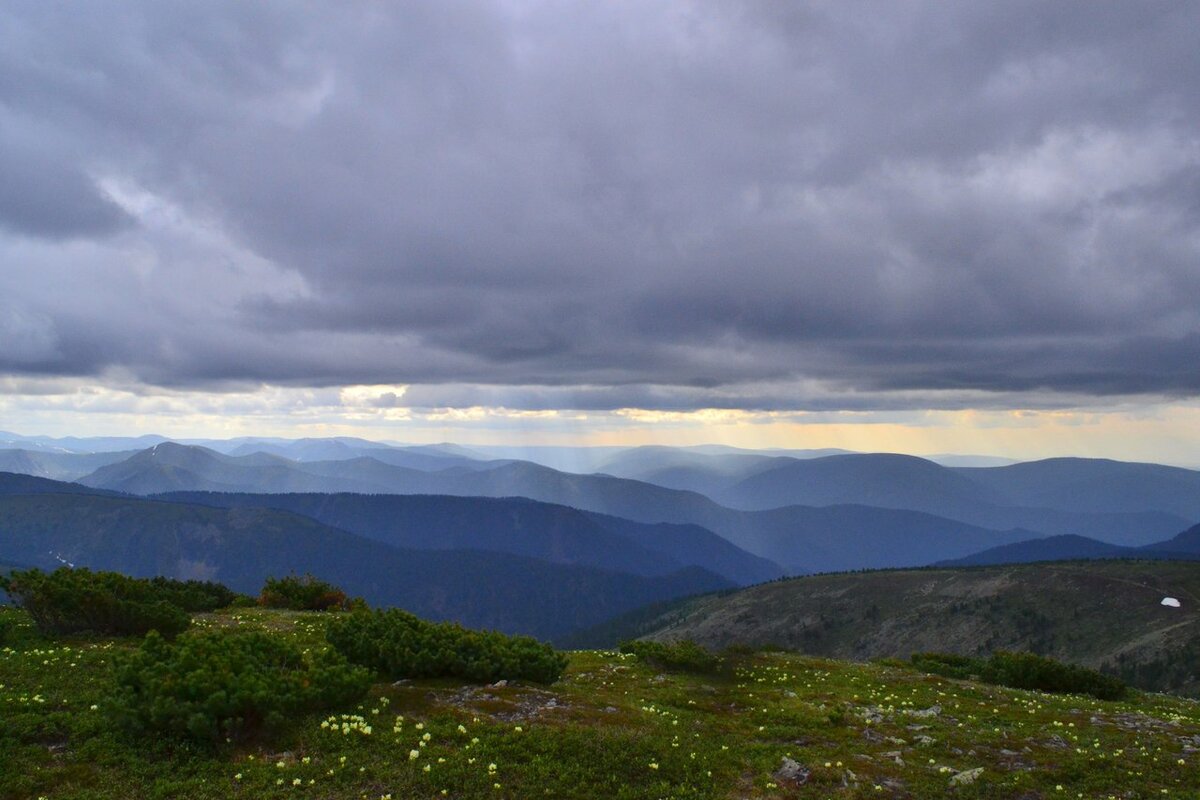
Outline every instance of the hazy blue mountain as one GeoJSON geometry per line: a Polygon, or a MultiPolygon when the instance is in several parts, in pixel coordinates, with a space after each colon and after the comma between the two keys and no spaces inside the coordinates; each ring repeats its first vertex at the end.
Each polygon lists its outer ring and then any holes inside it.
{"type": "Polygon", "coordinates": [[[995,504],[1003,501],[1002,496],[933,462],[913,456],[880,453],[839,455],[811,460],[791,460],[758,472],[714,496],[718,501],[735,508],[760,509],[797,504],[822,506],[851,503],[943,513],[971,509],[981,504],[995,504]]]}
{"type": "Polygon", "coordinates": [[[106,490],[88,487],[75,483],[58,481],[25,474],[4,472],[0,471],[0,496],[6,495],[29,494],[81,494],[111,496],[117,493],[106,490]]]}
{"type": "Polygon", "coordinates": [[[1200,555],[1200,523],[1187,529],[1170,539],[1153,545],[1152,550],[1200,555]]]}
{"type": "Polygon", "coordinates": [[[78,453],[43,450],[11,449],[0,449],[0,471],[32,475],[62,481],[73,481],[89,474],[101,467],[126,460],[138,451],[123,451],[103,453],[78,453]]]}
{"type": "Polygon", "coordinates": [[[1152,510],[1174,514],[1192,523],[1200,520],[1200,471],[1147,463],[1122,462],[1103,459],[1055,458],[992,468],[958,468],[955,473],[1008,498],[1010,503],[1027,506],[1041,506],[1081,512],[1135,512],[1152,510]]]}
{"type": "MultiPolygon", "coordinates": [[[[392,466],[365,457],[343,462],[285,463],[293,488],[274,488],[286,482],[274,473],[282,466],[248,467],[240,459],[214,458],[210,450],[195,456],[177,451],[179,446],[161,445],[151,455],[102,469],[82,481],[90,485],[146,493],[182,490],[271,492],[284,491],[337,491],[494,497],[524,497],[647,523],[690,523],[713,531],[744,550],[777,563],[792,573],[864,567],[914,565],[963,556],[989,547],[1037,535],[1029,531],[997,531],[916,512],[848,506],[821,508],[797,506],[754,513],[727,508],[698,493],[670,489],[648,483],[608,476],[565,473],[528,462],[503,462],[486,469],[453,468],[434,473],[392,466]],[[300,470],[324,471],[325,485],[301,489],[294,473],[300,470]],[[180,465],[164,476],[157,466],[163,460],[180,465]],[[195,473],[199,463],[212,470],[201,480],[195,473]],[[276,479],[264,481],[253,470],[259,468],[276,479]],[[148,487],[164,485],[168,488],[152,492],[148,487]]],[[[1175,523],[1160,538],[1180,529],[1175,523]]],[[[319,477],[302,471],[305,480],[319,477]]]]}
{"type": "Polygon", "coordinates": [[[1200,525],[1196,525],[1167,540],[1139,547],[1120,547],[1085,537],[1069,535],[1022,541],[985,550],[962,558],[940,562],[937,566],[960,566],[1021,563],[1048,561],[1124,558],[1162,560],[1200,560],[1200,525]]]}
{"type": "Polygon", "coordinates": [[[242,456],[261,452],[275,455],[295,461],[346,459],[361,456],[365,451],[386,450],[391,448],[365,440],[334,438],[306,438],[297,440],[275,441],[265,441],[253,440],[245,441],[230,449],[211,447],[231,456],[242,456]]]}
{"type": "Polygon", "coordinates": [[[600,473],[643,481],[670,488],[693,491],[712,496],[756,473],[795,460],[787,457],[740,453],[706,453],[677,448],[646,446],[623,451],[601,463],[595,471],[600,473]]]}
{"type": "Polygon", "coordinates": [[[578,447],[562,446],[471,446],[475,458],[485,459],[526,461],[568,472],[584,474],[599,472],[625,477],[636,477],[625,473],[619,465],[629,458],[636,464],[642,457],[643,452],[655,453],[667,459],[674,457],[685,460],[696,457],[755,456],[774,458],[784,457],[805,458],[848,452],[837,449],[810,450],[766,449],[757,450],[721,445],[706,445],[674,447],[655,445],[633,447],[613,446],[578,447]]]}
{"type": "Polygon", "coordinates": [[[292,440],[281,442],[246,441],[224,453],[230,456],[243,456],[259,453],[266,453],[297,462],[318,462],[343,461],[366,457],[375,459],[383,463],[427,471],[445,469],[456,466],[470,466],[481,461],[437,446],[395,447],[365,440],[341,437],[292,440]]]}
{"type": "Polygon", "coordinates": [[[526,499],[411,495],[172,493],[161,498],[221,507],[269,507],[298,513],[335,527],[400,547],[423,549],[466,549],[499,551],[534,557],[557,563],[581,564],[640,575],[662,575],[695,565],[742,585],[773,579],[785,573],[780,566],[741,550],[713,532],[694,525],[647,524],[526,499]]]}
{"type": "Polygon", "coordinates": [[[0,447],[8,449],[35,449],[50,452],[97,453],[101,452],[138,451],[169,440],[163,436],[152,434],[135,437],[75,437],[25,436],[9,432],[0,432],[0,447]]]}
{"type": "Polygon", "coordinates": [[[79,480],[83,485],[143,495],[179,490],[280,492],[331,491],[387,491],[387,486],[305,472],[298,463],[275,455],[260,452],[239,456],[228,456],[207,448],[166,442],[140,452],[121,462],[104,466],[79,480]]]}
{"type": "Polygon", "coordinates": [[[1137,546],[1161,540],[1194,520],[1165,509],[1144,508],[1137,510],[1112,509],[1106,512],[1033,506],[1036,498],[1018,495],[996,481],[977,480],[978,475],[1015,469],[1022,465],[994,468],[949,469],[922,458],[890,454],[854,454],[803,461],[792,461],[754,475],[713,497],[728,506],[747,509],[761,509],[793,504],[822,506],[847,503],[921,511],[995,530],[1020,528],[1048,535],[1072,534],[1085,535],[1115,544],[1137,546]]]}
{"type": "Polygon", "coordinates": [[[1061,535],[1040,539],[1023,541],[988,549],[962,558],[942,561],[935,566],[974,566],[1056,561],[1118,558],[1148,557],[1138,548],[1123,547],[1076,535],[1061,535]]]}
{"type": "Polygon", "coordinates": [[[668,598],[728,587],[732,583],[695,566],[663,576],[646,577],[583,566],[560,564],[505,553],[464,550],[416,550],[399,548],[348,533],[291,512],[258,508],[229,509],[122,497],[76,494],[0,495],[0,562],[25,564],[50,569],[65,563],[141,575],[215,579],[243,592],[257,592],[266,576],[309,572],[331,581],[379,606],[397,605],[429,618],[452,619],[471,625],[554,638],[640,606],[668,598]]]}

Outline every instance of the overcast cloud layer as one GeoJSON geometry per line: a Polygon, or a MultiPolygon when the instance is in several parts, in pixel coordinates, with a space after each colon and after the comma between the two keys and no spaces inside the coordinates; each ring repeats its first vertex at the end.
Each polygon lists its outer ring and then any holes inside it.
{"type": "Polygon", "coordinates": [[[219,390],[262,383],[292,386],[409,385],[406,405],[548,408],[863,408],[1062,405],[1110,396],[1196,397],[1200,383],[1200,4],[1123,2],[881,3],[263,2],[58,4],[34,0],[3,5],[0,27],[0,375],[219,390]]]}

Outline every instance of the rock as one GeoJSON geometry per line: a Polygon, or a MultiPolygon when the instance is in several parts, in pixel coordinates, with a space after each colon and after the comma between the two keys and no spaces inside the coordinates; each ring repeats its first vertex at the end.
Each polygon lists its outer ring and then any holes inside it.
{"type": "Polygon", "coordinates": [[[787,757],[783,757],[781,767],[774,772],[772,777],[781,784],[786,783],[796,786],[803,785],[807,782],[810,774],[810,770],[796,761],[787,757]]]}
{"type": "Polygon", "coordinates": [[[606,713],[618,713],[618,708],[611,706],[607,706],[602,710],[606,713]]]}
{"type": "Polygon", "coordinates": [[[935,705],[923,710],[915,710],[908,712],[911,716],[923,718],[937,716],[941,714],[942,708],[940,705],[935,705]]]}
{"type": "Polygon", "coordinates": [[[490,685],[493,688],[502,688],[508,686],[508,680],[500,680],[490,685]]]}
{"type": "Polygon", "coordinates": [[[869,727],[862,730],[863,737],[869,741],[875,743],[882,742],[884,739],[883,735],[869,727]]]}
{"type": "Polygon", "coordinates": [[[959,772],[950,779],[950,784],[954,786],[960,786],[973,784],[984,772],[984,767],[978,767],[972,769],[959,772]]]}
{"type": "Polygon", "coordinates": [[[798,697],[797,693],[791,690],[784,690],[783,696],[790,699],[798,697]]]}
{"type": "Polygon", "coordinates": [[[393,682],[392,687],[400,687],[408,685],[411,683],[411,679],[401,679],[393,682]]]}

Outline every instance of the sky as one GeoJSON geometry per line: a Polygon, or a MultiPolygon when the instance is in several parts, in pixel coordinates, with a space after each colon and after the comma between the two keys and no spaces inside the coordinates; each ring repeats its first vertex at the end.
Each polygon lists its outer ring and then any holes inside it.
{"type": "Polygon", "coordinates": [[[1200,465],[1200,4],[1163,2],[571,2],[169,2],[55,3],[15,0],[0,7],[0,429],[28,434],[355,435],[412,442],[628,444],[663,443],[985,453],[1026,458],[1070,453],[1200,465]]]}

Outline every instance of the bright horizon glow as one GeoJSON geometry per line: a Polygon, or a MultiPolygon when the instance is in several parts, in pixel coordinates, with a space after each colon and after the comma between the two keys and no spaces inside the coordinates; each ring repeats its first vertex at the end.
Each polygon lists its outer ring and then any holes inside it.
{"type": "Polygon", "coordinates": [[[407,444],[452,442],[464,445],[555,446],[724,445],[749,449],[843,449],[862,452],[897,452],[919,455],[963,454],[1029,460],[1060,456],[1097,457],[1198,467],[1200,463],[1200,404],[1179,402],[1086,409],[977,409],[898,411],[758,411],[735,409],[668,411],[630,408],[613,410],[517,409],[495,406],[424,408],[402,406],[405,386],[359,386],[316,389],[263,386],[251,391],[222,393],[97,387],[42,387],[41,393],[8,392],[0,397],[0,429],[25,436],[135,436],[157,434],[176,439],[224,439],[240,437],[312,438],[345,436],[407,444]]]}

